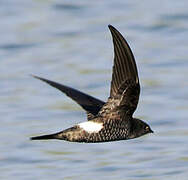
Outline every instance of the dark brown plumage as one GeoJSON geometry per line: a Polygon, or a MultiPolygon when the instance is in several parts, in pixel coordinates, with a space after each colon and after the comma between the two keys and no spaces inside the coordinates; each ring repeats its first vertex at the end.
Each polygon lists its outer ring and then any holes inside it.
{"type": "Polygon", "coordinates": [[[53,134],[34,137],[30,138],[33,140],[58,139],[76,142],[84,142],[91,143],[113,141],[119,140],[123,140],[135,138],[149,133],[153,133],[150,127],[143,121],[139,119],[133,118],[132,116],[137,107],[140,91],[140,87],[138,73],[135,60],[131,50],[128,44],[121,34],[112,26],[108,25],[112,35],[114,47],[114,62],[112,78],[111,85],[110,96],[106,103],[93,97],[81,92],[77,90],[43,78],[35,76],[34,77],[41,80],[58,89],[74,100],[87,112],[88,116],[88,121],[76,125],[72,127],[57,133],[53,134]]]}

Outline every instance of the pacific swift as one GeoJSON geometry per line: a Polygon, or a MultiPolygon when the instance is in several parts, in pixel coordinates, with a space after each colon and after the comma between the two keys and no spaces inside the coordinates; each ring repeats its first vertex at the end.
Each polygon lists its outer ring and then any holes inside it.
{"type": "Polygon", "coordinates": [[[87,117],[88,121],[77,124],[72,127],[56,133],[52,134],[39,136],[30,138],[33,140],[39,140],[56,139],[69,141],[74,142],[96,143],[101,142],[124,140],[135,138],[142,136],[149,133],[153,133],[149,125],[143,121],[137,118],[133,118],[133,114],[136,109],[139,100],[140,90],[140,86],[137,68],[134,56],[128,44],[124,38],[113,26],[109,25],[112,36],[114,48],[114,63],[111,84],[110,95],[106,103],[105,102],[72,88],[34,75],[34,77],[45,82],[61,91],[78,103],[87,113],[87,117]]]}

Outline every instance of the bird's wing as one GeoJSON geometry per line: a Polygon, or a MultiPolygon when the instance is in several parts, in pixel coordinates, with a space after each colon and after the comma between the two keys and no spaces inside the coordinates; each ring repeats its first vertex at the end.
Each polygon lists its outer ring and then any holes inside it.
{"type": "Polygon", "coordinates": [[[111,85],[110,96],[111,102],[113,98],[114,99],[119,100],[119,101],[118,105],[121,110],[127,114],[133,115],[134,111],[136,110],[139,98],[140,90],[139,80],[138,73],[135,60],[132,52],[128,44],[124,38],[113,26],[109,25],[109,28],[111,32],[113,40],[114,48],[114,62],[112,78],[111,85]]]}
{"type": "Polygon", "coordinates": [[[94,118],[97,115],[101,108],[105,103],[102,101],[86,94],[70,87],[66,86],[50,80],[36,76],[32,75],[33,77],[43,81],[52,86],[58,89],[62,92],[64,93],[69,97],[75,101],[87,112],[88,120],[90,120],[94,118]]]}

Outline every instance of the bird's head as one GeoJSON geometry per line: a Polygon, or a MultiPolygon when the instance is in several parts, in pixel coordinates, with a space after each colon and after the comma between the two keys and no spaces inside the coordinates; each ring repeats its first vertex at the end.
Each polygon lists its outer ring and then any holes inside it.
{"type": "Polygon", "coordinates": [[[134,138],[145,135],[149,133],[154,133],[151,129],[149,125],[143,121],[139,119],[133,118],[131,122],[131,129],[130,138],[134,138]]]}

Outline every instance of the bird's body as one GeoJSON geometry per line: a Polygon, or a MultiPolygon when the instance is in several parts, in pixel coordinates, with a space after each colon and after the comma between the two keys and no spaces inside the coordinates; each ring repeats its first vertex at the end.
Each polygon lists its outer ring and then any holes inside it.
{"type": "MultiPolygon", "coordinates": [[[[57,139],[70,141],[75,142],[81,142],[92,143],[101,142],[114,141],[119,140],[128,139],[128,133],[130,126],[123,121],[119,121],[119,119],[106,119],[97,117],[96,119],[78,124],[72,127],[57,133],[49,135],[54,139],[57,139]]],[[[45,136],[35,137],[35,139],[42,139],[46,138],[49,139],[49,136],[43,135],[45,136]]]]}
{"type": "Polygon", "coordinates": [[[110,96],[106,103],[100,100],[81,92],[77,90],[43,78],[35,76],[34,77],[39,79],[45,82],[58,89],[77,102],[87,113],[88,121],[81,123],[57,133],[53,134],[34,137],[30,139],[35,140],[57,139],[70,141],[75,142],[81,142],[92,143],[112,141],[132,139],[146,134],[153,132],[149,126],[144,121],[131,117],[136,109],[138,103],[140,91],[140,87],[137,69],[133,54],[129,46],[121,34],[113,27],[109,24],[109,28],[112,34],[114,46],[114,62],[112,78],[111,85],[110,96]]]}

